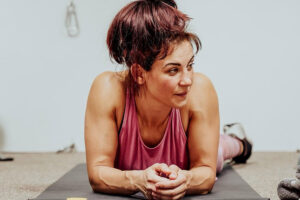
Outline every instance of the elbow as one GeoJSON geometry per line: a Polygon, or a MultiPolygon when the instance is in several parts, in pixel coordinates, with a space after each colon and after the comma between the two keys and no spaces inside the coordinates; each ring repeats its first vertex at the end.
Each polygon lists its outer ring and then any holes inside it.
{"type": "Polygon", "coordinates": [[[188,189],[187,194],[196,195],[203,195],[207,194],[211,192],[215,183],[216,175],[216,173],[212,170],[207,170],[204,176],[202,176],[203,179],[197,184],[188,189]]]}
{"type": "Polygon", "coordinates": [[[212,182],[209,181],[209,184],[208,182],[206,188],[204,188],[204,193],[202,194],[207,194],[211,192],[213,188],[215,181],[215,180],[212,182]]]}
{"type": "Polygon", "coordinates": [[[90,184],[92,189],[94,193],[102,193],[103,192],[103,188],[99,185],[95,184],[90,184]]]}
{"type": "Polygon", "coordinates": [[[212,191],[215,181],[215,179],[213,179],[209,180],[211,179],[207,180],[205,184],[204,184],[199,192],[200,193],[196,192],[197,193],[201,195],[205,195],[208,194],[212,191]]]}
{"type": "Polygon", "coordinates": [[[204,186],[203,190],[203,194],[207,194],[211,192],[215,183],[216,177],[216,173],[212,171],[211,172],[207,178],[204,185],[202,186],[204,186]]]}
{"type": "Polygon", "coordinates": [[[109,186],[102,180],[100,171],[100,167],[96,167],[98,168],[90,168],[90,170],[88,170],[88,179],[91,187],[94,193],[108,193],[109,189],[109,186]]]}
{"type": "Polygon", "coordinates": [[[93,181],[91,179],[89,180],[90,184],[90,185],[94,193],[98,193],[101,192],[101,187],[100,189],[99,184],[97,184],[93,181]]]}
{"type": "Polygon", "coordinates": [[[104,187],[106,186],[102,183],[98,181],[93,180],[95,179],[89,178],[90,185],[94,193],[106,193],[107,191],[107,187],[104,187]]]}

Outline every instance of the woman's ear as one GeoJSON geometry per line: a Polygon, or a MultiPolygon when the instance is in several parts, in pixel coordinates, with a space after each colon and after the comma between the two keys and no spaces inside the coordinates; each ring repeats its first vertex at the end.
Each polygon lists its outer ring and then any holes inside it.
{"type": "Polygon", "coordinates": [[[133,64],[132,66],[131,64],[130,71],[130,72],[135,82],[140,85],[144,84],[145,80],[145,70],[138,64],[133,64]]]}

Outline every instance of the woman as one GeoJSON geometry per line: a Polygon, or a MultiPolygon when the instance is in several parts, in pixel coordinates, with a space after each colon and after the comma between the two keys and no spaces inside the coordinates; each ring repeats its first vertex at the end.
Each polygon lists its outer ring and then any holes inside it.
{"type": "Polygon", "coordinates": [[[216,178],[216,173],[221,171],[224,160],[234,158],[236,162],[246,162],[251,153],[251,146],[246,138],[239,139],[226,135],[222,135],[219,143],[219,115],[217,94],[211,82],[205,75],[193,72],[193,64],[194,56],[201,47],[200,39],[194,34],[187,32],[186,27],[189,18],[177,9],[176,3],[172,0],[137,0],[124,7],[115,17],[108,31],[107,43],[111,57],[119,64],[124,64],[129,68],[121,72],[105,72],[96,77],[91,88],[87,104],[85,124],[85,136],[87,165],[90,184],[95,192],[129,195],[141,191],[148,199],[178,199],[187,194],[205,194],[211,191],[216,178]]]}

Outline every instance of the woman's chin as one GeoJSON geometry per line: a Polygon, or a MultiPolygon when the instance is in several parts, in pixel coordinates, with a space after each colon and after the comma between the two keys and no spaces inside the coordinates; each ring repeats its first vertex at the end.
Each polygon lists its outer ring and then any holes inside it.
{"type": "Polygon", "coordinates": [[[187,104],[187,100],[183,100],[185,101],[181,101],[173,102],[173,106],[171,107],[178,108],[179,109],[183,107],[187,104]]]}

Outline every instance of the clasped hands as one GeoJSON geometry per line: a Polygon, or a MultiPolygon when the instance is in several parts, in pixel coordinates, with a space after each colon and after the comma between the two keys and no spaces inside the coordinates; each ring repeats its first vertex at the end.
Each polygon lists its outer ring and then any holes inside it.
{"type": "Polygon", "coordinates": [[[163,163],[157,163],[144,170],[143,177],[143,187],[139,189],[144,193],[144,196],[148,199],[178,199],[182,198],[185,194],[188,187],[188,171],[184,170],[181,170],[178,166],[174,165],[169,166],[163,163]]]}

